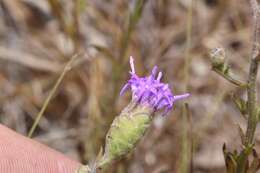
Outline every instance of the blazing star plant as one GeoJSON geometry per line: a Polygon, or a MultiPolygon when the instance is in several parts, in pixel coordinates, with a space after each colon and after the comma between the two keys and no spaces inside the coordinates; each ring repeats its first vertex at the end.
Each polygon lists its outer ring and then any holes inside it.
{"type": "Polygon", "coordinates": [[[170,89],[168,84],[161,82],[162,72],[159,72],[157,76],[158,67],[156,65],[152,70],[151,74],[147,77],[140,77],[136,74],[134,65],[134,61],[132,57],[130,57],[130,65],[131,69],[130,73],[131,77],[123,87],[120,93],[121,96],[128,90],[132,90],[132,100],[128,106],[123,110],[119,116],[115,118],[108,133],[106,137],[105,153],[99,163],[99,167],[102,167],[108,163],[125,155],[134,149],[139,140],[141,139],[151,123],[153,116],[156,112],[162,112],[162,115],[166,115],[173,107],[174,103],[178,100],[183,99],[189,96],[188,93],[181,95],[173,95],[170,89]]]}
{"type": "Polygon", "coordinates": [[[110,128],[106,136],[106,140],[105,149],[103,156],[97,161],[96,166],[97,168],[101,168],[115,160],[120,158],[124,156],[134,149],[149,127],[155,114],[160,111],[162,115],[167,115],[172,108],[175,102],[182,99],[187,98],[190,94],[186,93],[181,95],[173,95],[170,89],[168,84],[161,82],[162,72],[157,73],[158,69],[157,65],[154,67],[150,75],[146,77],[140,77],[136,74],[134,65],[134,61],[132,57],[130,57],[130,65],[131,69],[130,73],[131,77],[127,82],[122,88],[120,93],[121,97],[127,90],[132,90],[132,99],[128,106],[121,112],[121,114],[114,119],[110,128]]]}

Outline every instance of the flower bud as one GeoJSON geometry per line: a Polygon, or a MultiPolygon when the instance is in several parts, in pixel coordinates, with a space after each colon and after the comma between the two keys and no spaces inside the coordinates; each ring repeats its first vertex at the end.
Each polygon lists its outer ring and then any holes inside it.
{"type": "Polygon", "coordinates": [[[223,66],[226,62],[226,57],[225,50],[222,48],[216,48],[212,49],[212,50],[210,54],[212,65],[215,67],[223,66]]]}

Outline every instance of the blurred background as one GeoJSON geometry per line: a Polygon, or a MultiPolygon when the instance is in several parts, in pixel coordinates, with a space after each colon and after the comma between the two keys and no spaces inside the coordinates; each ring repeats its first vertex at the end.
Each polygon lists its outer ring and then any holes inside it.
{"type": "MultiPolygon", "coordinates": [[[[246,80],[249,56],[251,51],[252,21],[252,13],[248,2],[243,0],[64,0],[0,0],[0,122],[21,134],[26,135],[33,123],[48,94],[61,74],[64,66],[74,54],[78,53],[80,57],[63,80],[61,85],[49,105],[34,134],[33,138],[83,163],[88,163],[94,160],[104,142],[105,135],[113,119],[131,99],[130,92],[119,98],[119,91],[129,76],[129,56],[132,55],[135,59],[136,70],[139,75],[147,75],[155,64],[164,72],[163,80],[168,82],[175,94],[188,92],[193,95],[186,100],[189,105],[189,114],[183,111],[183,102],[176,103],[175,108],[167,117],[156,116],[151,128],[134,152],[127,157],[117,162],[105,172],[110,173],[183,173],[189,172],[198,173],[222,173],[226,169],[222,152],[222,147],[225,142],[230,150],[239,149],[241,145],[237,124],[245,129],[245,119],[240,115],[230,97],[232,93],[245,97],[244,91],[229,83],[212,71],[208,53],[214,47],[224,47],[230,64],[235,72],[240,76],[242,80],[246,80]]],[[[260,152],[260,132],[256,131],[256,149],[260,152]]]]}

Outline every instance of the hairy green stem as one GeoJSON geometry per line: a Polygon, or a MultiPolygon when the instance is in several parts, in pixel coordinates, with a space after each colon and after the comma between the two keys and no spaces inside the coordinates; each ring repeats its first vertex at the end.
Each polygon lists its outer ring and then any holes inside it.
{"type": "MultiPolygon", "coordinates": [[[[260,33],[260,6],[256,0],[250,0],[252,11],[253,9],[254,21],[254,26],[253,43],[252,54],[250,64],[248,79],[248,83],[247,92],[248,98],[247,102],[248,106],[248,118],[246,134],[245,141],[245,149],[243,150],[248,150],[253,146],[254,142],[254,137],[258,120],[257,101],[257,87],[256,85],[258,68],[258,64],[260,52],[260,39],[259,41],[260,33]]],[[[246,163],[248,159],[248,154],[245,155],[240,163],[237,173],[245,173],[246,171],[246,163]]]]}
{"type": "Polygon", "coordinates": [[[254,135],[256,127],[257,122],[258,120],[257,116],[256,103],[256,83],[258,68],[258,63],[256,59],[251,59],[249,75],[248,82],[248,87],[247,91],[248,97],[248,107],[249,115],[247,127],[246,136],[246,140],[245,142],[246,146],[253,144],[254,135]]]}
{"type": "Polygon", "coordinates": [[[256,97],[257,92],[257,88],[256,84],[258,68],[258,63],[259,59],[258,59],[260,52],[260,48],[259,46],[260,42],[259,38],[260,38],[260,10],[260,5],[256,0],[252,0],[250,1],[251,5],[252,10],[253,8],[254,22],[254,27],[253,42],[252,55],[251,59],[250,66],[248,81],[248,88],[247,92],[248,96],[248,109],[249,113],[248,124],[246,134],[246,146],[251,145],[253,144],[254,136],[258,120],[257,105],[256,106],[257,98],[256,100],[257,96],[256,97]]]}
{"type": "MultiPolygon", "coordinates": [[[[257,111],[256,106],[256,83],[258,68],[258,63],[256,59],[254,58],[252,58],[250,64],[249,74],[248,79],[248,86],[247,90],[248,98],[248,112],[249,116],[248,117],[246,134],[245,139],[245,144],[243,151],[245,150],[249,150],[252,146],[254,143],[254,136],[258,119],[257,111]]],[[[246,163],[248,159],[248,152],[246,153],[243,152],[240,162],[238,165],[237,173],[245,173],[246,171],[246,163]]]]}

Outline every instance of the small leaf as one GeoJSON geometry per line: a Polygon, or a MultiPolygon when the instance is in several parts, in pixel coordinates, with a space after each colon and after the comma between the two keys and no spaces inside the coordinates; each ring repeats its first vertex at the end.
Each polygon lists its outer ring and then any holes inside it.
{"type": "Polygon", "coordinates": [[[253,156],[254,158],[247,172],[248,173],[256,173],[260,168],[260,160],[254,148],[253,150],[253,156]]]}
{"type": "Polygon", "coordinates": [[[226,169],[226,173],[236,173],[237,167],[236,160],[235,162],[234,154],[231,154],[233,153],[227,151],[225,142],[223,146],[223,150],[225,161],[226,169]]]}
{"type": "Polygon", "coordinates": [[[238,123],[237,125],[239,132],[239,134],[241,138],[242,144],[245,145],[246,143],[245,144],[246,139],[245,135],[242,129],[238,123]]]}
{"type": "Polygon", "coordinates": [[[228,64],[226,62],[224,65],[223,63],[222,69],[221,69],[224,74],[228,75],[229,74],[229,70],[230,68],[228,64]]]}
{"type": "Polygon", "coordinates": [[[234,94],[233,93],[231,97],[237,107],[245,119],[246,119],[246,115],[248,111],[248,107],[247,102],[243,99],[239,97],[234,94]]]}
{"type": "Polygon", "coordinates": [[[227,153],[226,145],[224,142],[222,149],[224,156],[225,158],[227,153]]]}
{"type": "Polygon", "coordinates": [[[234,159],[237,160],[239,156],[238,151],[236,150],[234,150],[232,154],[234,159]]]}
{"type": "Polygon", "coordinates": [[[225,160],[226,164],[226,172],[229,173],[236,173],[237,165],[234,159],[231,154],[232,153],[229,153],[226,158],[225,160]]]}
{"type": "Polygon", "coordinates": [[[253,147],[253,145],[249,145],[251,146],[243,146],[243,150],[240,153],[237,159],[237,163],[238,167],[237,168],[239,171],[239,173],[243,173],[247,171],[249,167],[249,162],[248,157],[252,151],[253,147]],[[244,163],[246,164],[243,164],[244,163]]]}

